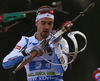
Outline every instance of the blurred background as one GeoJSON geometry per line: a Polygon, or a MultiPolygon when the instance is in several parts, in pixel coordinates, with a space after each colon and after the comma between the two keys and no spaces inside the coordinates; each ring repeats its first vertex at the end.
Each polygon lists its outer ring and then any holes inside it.
{"type": "MultiPolygon", "coordinates": [[[[72,20],[92,2],[96,3],[95,7],[86,12],[84,16],[78,19],[71,28],[72,31],[79,31],[85,34],[87,38],[88,44],[86,50],[81,53],[79,53],[76,59],[72,64],[70,68],[70,64],[67,70],[64,74],[64,81],[95,81],[93,77],[93,72],[96,68],[100,67],[100,30],[99,32],[100,27],[99,22],[100,24],[100,4],[99,6],[100,1],[98,0],[0,0],[0,16],[5,13],[10,13],[24,11],[35,10],[39,7],[44,5],[48,5],[53,7],[51,2],[60,1],[62,2],[62,7],[63,11],[69,12],[69,14],[64,13],[57,11],[55,11],[55,17],[54,28],[52,29],[56,29],[58,28],[67,20],[72,20]]],[[[2,61],[5,56],[12,51],[15,46],[22,36],[31,36],[36,32],[35,19],[35,13],[29,13],[25,15],[28,17],[21,19],[19,19],[7,22],[0,22],[0,80],[3,81],[26,81],[26,77],[25,68],[23,68],[14,75],[10,75],[13,70],[14,70],[16,66],[12,68],[7,70],[2,67],[2,61]]],[[[79,49],[81,49],[84,44],[84,40],[82,37],[78,36],[77,38],[79,45],[79,49]]],[[[71,41],[67,36],[67,32],[62,36],[67,40],[68,40],[70,46],[70,50],[73,51],[73,45],[71,41]]]]}

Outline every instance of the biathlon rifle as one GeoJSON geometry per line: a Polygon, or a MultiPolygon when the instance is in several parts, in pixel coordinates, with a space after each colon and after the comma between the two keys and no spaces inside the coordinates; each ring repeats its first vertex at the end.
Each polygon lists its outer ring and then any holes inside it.
{"type": "MultiPolygon", "coordinates": [[[[52,44],[55,39],[56,39],[63,34],[68,31],[70,27],[66,26],[69,24],[67,22],[66,24],[58,29],[58,30],[48,42],[48,46],[47,44],[46,48],[44,48],[44,52],[50,45],[51,44],[52,44]]],[[[11,74],[14,74],[18,71],[25,65],[29,62],[36,56],[38,55],[37,51],[33,51],[33,53],[32,54],[27,56],[26,58],[25,56],[23,60],[11,74]]],[[[71,21],[73,23],[82,16],[84,16],[85,13],[93,7],[95,6],[95,4],[93,1],[84,11],[80,12],[80,14],[71,21]]],[[[47,42],[46,41],[43,45],[43,48],[45,46],[47,42]]],[[[76,58],[76,54],[73,58],[74,60],[76,58]]]]}

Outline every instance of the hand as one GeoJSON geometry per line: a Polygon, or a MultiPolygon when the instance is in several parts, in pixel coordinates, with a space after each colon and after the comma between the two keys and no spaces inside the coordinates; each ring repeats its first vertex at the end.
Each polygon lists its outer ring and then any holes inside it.
{"type": "Polygon", "coordinates": [[[69,27],[73,26],[73,23],[72,22],[67,20],[66,22],[62,24],[62,26],[66,26],[69,27]]]}
{"type": "Polygon", "coordinates": [[[71,21],[69,21],[63,26],[67,26],[69,28],[74,25],[73,24],[71,21]]]}
{"type": "Polygon", "coordinates": [[[39,45],[37,45],[26,49],[25,52],[28,56],[30,54],[34,51],[37,51],[39,55],[42,55],[41,48],[41,46],[39,45]]]}
{"type": "Polygon", "coordinates": [[[48,41],[44,40],[43,40],[37,45],[26,49],[25,52],[27,54],[31,54],[33,51],[37,51],[39,55],[45,54],[46,53],[44,49],[50,39],[46,40],[48,41]]]}

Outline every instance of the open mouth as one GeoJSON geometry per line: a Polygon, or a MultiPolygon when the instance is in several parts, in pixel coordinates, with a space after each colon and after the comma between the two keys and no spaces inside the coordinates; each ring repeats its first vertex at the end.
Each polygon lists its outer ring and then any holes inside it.
{"type": "Polygon", "coordinates": [[[42,31],[46,34],[48,34],[50,32],[48,31],[42,31]]]}

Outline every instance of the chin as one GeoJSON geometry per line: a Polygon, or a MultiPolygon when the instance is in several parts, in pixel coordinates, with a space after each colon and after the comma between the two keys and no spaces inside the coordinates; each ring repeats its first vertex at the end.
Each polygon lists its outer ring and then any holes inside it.
{"type": "Polygon", "coordinates": [[[41,37],[46,38],[50,35],[44,35],[41,37]]]}

